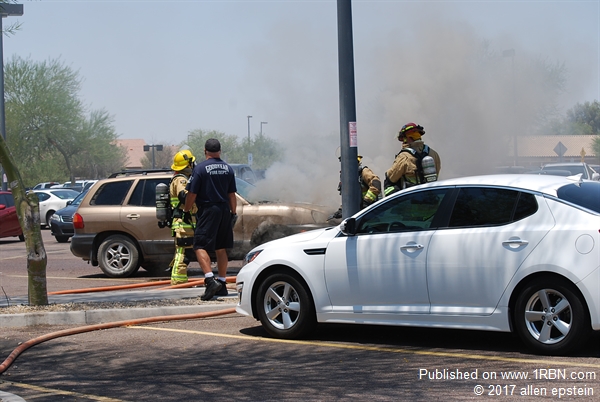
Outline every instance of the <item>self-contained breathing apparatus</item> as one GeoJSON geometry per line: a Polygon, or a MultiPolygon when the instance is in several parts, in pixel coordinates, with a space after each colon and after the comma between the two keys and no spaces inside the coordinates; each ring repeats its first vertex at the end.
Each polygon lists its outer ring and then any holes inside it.
{"type": "Polygon", "coordinates": [[[169,187],[164,183],[159,183],[156,187],[155,199],[156,201],[156,217],[158,220],[158,224],[159,228],[170,227],[172,222],[172,210],[170,202],[169,187]]]}
{"type": "Polygon", "coordinates": [[[437,171],[434,159],[429,154],[430,149],[428,145],[425,145],[422,152],[419,152],[412,148],[408,147],[401,150],[395,157],[396,158],[403,152],[408,152],[416,159],[415,164],[417,169],[415,173],[414,180],[410,180],[405,174],[396,182],[392,182],[386,175],[384,182],[385,196],[390,195],[402,189],[410,187],[415,185],[437,181],[437,171]]]}
{"type": "MultiPolygon", "coordinates": [[[[179,206],[185,204],[186,193],[184,190],[180,191],[178,195],[179,202],[174,208],[170,201],[170,195],[169,186],[163,183],[159,183],[156,187],[156,216],[158,220],[158,225],[160,228],[171,227],[174,219],[182,218],[186,223],[191,223],[191,213],[184,213],[179,206]]],[[[171,181],[179,177],[188,178],[182,174],[176,174],[171,180],[171,181]]]]}

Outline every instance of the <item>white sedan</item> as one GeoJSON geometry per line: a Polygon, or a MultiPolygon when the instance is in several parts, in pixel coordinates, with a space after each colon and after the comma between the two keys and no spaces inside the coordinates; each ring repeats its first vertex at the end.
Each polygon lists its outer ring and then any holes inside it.
{"type": "Polygon", "coordinates": [[[307,335],[317,323],[352,323],[500,331],[515,331],[529,348],[544,354],[564,354],[583,344],[592,330],[600,331],[600,182],[573,179],[557,176],[511,175],[492,175],[445,180],[410,188],[385,198],[342,222],[339,226],[311,231],[266,243],[250,251],[237,277],[239,300],[236,312],[257,318],[270,335],[281,338],[295,338],[307,335]]]}
{"type": "Polygon", "coordinates": [[[54,212],[67,206],[67,202],[73,200],[80,193],[72,189],[52,188],[53,189],[38,190],[34,190],[38,197],[39,201],[40,217],[42,226],[50,227],[50,219],[54,212]]]}

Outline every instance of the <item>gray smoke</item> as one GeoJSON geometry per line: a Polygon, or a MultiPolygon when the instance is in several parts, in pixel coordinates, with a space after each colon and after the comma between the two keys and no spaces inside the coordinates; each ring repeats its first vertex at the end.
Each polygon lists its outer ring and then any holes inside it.
{"type": "MultiPolygon", "coordinates": [[[[493,173],[496,166],[510,164],[511,141],[514,136],[531,135],[536,127],[536,117],[540,110],[560,109],[561,101],[571,108],[581,97],[582,83],[594,75],[594,63],[587,68],[572,66],[579,76],[564,95],[550,90],[540,69],[540,61],[549,65],[565,63],[567,69],[571,68],[561,52],[540,53],[527,50],[509,32],[498,37],[485,37],[464,21],[451,22],[436,12],[413,19],[408,18],[367,45],[355,46],[355,74],[359,153],[364,156],[363,162],[382,178],[401,147],[395,136],[404,123],[414,122],[425,127],[424,141],[437,151],[442,157],[441,179],[467,175],[493,173]],[[505,49],[514,49],[514,57],[503,55],[505,49]]],[[[248,72],[249,79],[257,83],[257,103],[269,116],[269,134],[286,146],[286,158],[267,171],[268,181],[259,185],[260,191],[279,199],[314,202],[336,208],[341,201],[337,189],[340,165],[335,151],[339,144],[339,118],[336,32],[309,24],[297,25],[283,23],[273,28],[270,41],[249,51],[250,65],[261,66],[248,72]]]]}

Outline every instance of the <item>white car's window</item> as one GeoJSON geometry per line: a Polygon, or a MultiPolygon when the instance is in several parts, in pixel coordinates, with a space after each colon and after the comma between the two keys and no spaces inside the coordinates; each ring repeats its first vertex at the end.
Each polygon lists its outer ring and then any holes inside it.
{"type": "Polygon", "coordinates": [[[36,193],[39,201],[41,202],[45,201],[50,198],[50,195],[49,195],[45,193],[36,193]]]}
{"type": "Polygon", "coordinates": [[[558,198],[565,200],[600,213],[600,182],[594,182],[586,182],[575,184],[568,184],[558,189],[557,194],[558,198]]]}
{"type": "Polygon", "coordinates": [[[410,193],[403,196],[397,197],[387,202],[382,204],[370,211],[360,219],[358,226],[357,234],[362,234],[385,233],[418,230],[430,229],[434,228],[433,224],[434,218],[445,195],[450,190],[446,189],[437,189],[410,193]]]}
{"type": "Polygon", "coordinates": [[[512,190],[495,188],[474,188],[469,187],[460,189],[449,222],[449,227],[465,227],[498,225],[507,224],[531,215],[537,211],[538,206],[533,195],[512,190]]]}

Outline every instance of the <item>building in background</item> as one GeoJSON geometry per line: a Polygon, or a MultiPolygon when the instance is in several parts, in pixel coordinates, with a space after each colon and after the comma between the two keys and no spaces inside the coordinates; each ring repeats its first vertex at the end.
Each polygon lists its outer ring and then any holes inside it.
{"type": "MultiPolygon", "coordinates": [[[[597,165],[599,162],[599,156],[594,153],[593,146],[593,140],[599,136],[591,135],[565,135],[563,136],[528,136],[518,137],[517,148],[517,165],[529,170],[538,169],[547,163],[568,162],[585,162],[591,165],[597,165]],[[562,156],[558,155],[562,152],[562,156]]],[[[514,159],[513,146],[511,141],[509,148],[507,166],[514,165],[514,159]]]]}
{"type": "Polygon", "coordinates": [[[125,168],[128,169],[142,169],[142,164],[141,160],[144,158],[145,154],[143,148],[146,143],[145,139],[116,139],[116,144],[127,149],[128,162],[125,168]]]}

